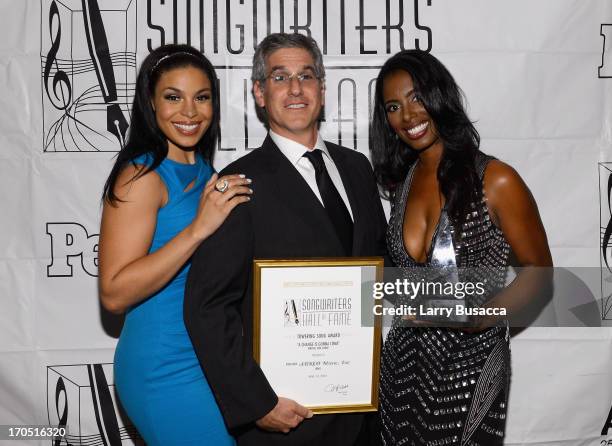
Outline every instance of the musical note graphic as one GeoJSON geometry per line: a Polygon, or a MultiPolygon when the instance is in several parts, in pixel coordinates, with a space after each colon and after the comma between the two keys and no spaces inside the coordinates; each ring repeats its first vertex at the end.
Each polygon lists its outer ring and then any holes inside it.
{"type": "MultiPolygon", "coordinates": [[[[56,412],[59,419],[59,423],[57,427],[61,428],[65,428],[67,424],[68,416],[68,400],[65,385],[63,379],[60,377],[57,382],[56,386],[55,397],[55,402],[56,412]],[[63,398],[62,405],[61,416],[60,414],[60,396],[64,397],[63,398]]],[[[63,437],[58,437],[53,438],[53,446],[60,446],[64,442],[68,446],[73,446],[63,437]]]]}
{"type": "Polygon", "coordinates": [[[609,216],[609,220],[603,234],[601,247],[602,251],[602,255],[606,266],[609,271],[612,272],[611,266],[609,262],[608,255],[608,251],[612,246],[611,242],[612,234],[612,173],[608,176],[607,187],[607,201],[609,216]]]}
{"type": "Polygon", "coordinates": [[[67,151],[118,151],[125,143],[136,76],[136,47],[128,48],[135,40],[127,34],[135,31],[136,12],[134,2],[129,2],[124,11],[112,10],[113,17],[120,11],[126,16],[124,34],[115,28],[110,35],[105,31],[103,19],[106,10],[101,9],[98,0],[74,0],[70,2],[61,2],[54,0],[41,0],[43,4],[43,26],[50,28],[41,30],[41,71],[43,91],[43,148],[44,152],[67,151]]]}
{"type": "Polygon", "coordinates": [[[601,306],[602,320],[612,320],[612,162],[601,162],[599,165],[599,187],[600,209],[600,243],[599,247],[601,256],[600,258],[601,292],[601,306]]]}
{"type": "Polygon", "coordinates": [[[64,427],[68,430],[65,436],[51,438],[53,446],[73,446],[77,445],[100,446],[118,446],[125,444],[145,445],[136,429],[121,411],[116,410],[120,407],[119,402],[114,400],[112,364],[97,364],[80,364],[51,366],[47,367],[49,426],[64,427]]]}
{"type": "Polygon", "coordinates": [[[70,80],[66,72],[60,69],[56,58],[61,42],[61,21],[57,4],[53,0],[49,12],[49,28],[51,43],[51,47],[47,55],[44,68],[44,81],[45,91],[53,106],[60,110],[65,110],[71,102],[71,89],[70,80]],[[51,77],[51,71],[55,63],[56,70],[52,77],[53,80],[52,85],[53,97],[49,91],[49,80],[51,77]],[[57,20],[57,29],[55,35],[52,34],[53,30],[53,24],[57,20]],[[61,94],[61,98],[58,94],[58,86],[61,94]],[[62,101],[58,104],[56,101],[62,101]]]}
{"type": "Polygon", "coordinates": [[[600,205],[601,221],[601,246],[600,244],[602,258],[601,279],[602,305],[602,320],[609,320],[612,313],[612,258],[609,257],[612,253],[612,168],[607,166],[612,166],[612,163],[600,163],[600,182],[602,174],[607,176],[607,182],[604,177],[600,185],[600,197],[601,201],[600,205]]]}

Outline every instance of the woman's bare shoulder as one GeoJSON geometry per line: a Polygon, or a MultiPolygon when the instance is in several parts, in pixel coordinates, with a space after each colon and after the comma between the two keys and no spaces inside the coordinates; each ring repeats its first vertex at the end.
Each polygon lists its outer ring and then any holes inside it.
{"type": "Polygon", "coordinates": [[[117,178],[114,187],[114,192],[118,199],[125,202],[144,201],[150,203],[156,202],[161,204],[165,196],[165,187],[163,182],[157,172],[153,171],[145,173],[147,165],[128,163],[121,171],[117,178]]]}

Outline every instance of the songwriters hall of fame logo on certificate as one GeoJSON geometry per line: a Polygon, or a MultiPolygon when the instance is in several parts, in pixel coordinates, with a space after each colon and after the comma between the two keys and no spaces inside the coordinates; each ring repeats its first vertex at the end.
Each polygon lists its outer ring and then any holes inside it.
{"type": "Polygon", "coordinates": [[[300,326],[301,314],[301,310],[299,313],[298,310],[299,300],[296,305],[296,299],[284,299],[284,326],[287,327],[300,326]]]}
{"type": "Polygon", "coordinates": [[[128,124],[136,74],[136,0],[41,0],[41,66],[43,121],[43,152],[117,151],[123,146],[128,124]]]}
{"type": "Polygon", "coordinates": [[[283,311],[284,327],[347,327],[352,325],[352,300],[350,297],[330,298],[314,298],[303,297],[299,298],[284,299],[283,311]]]}

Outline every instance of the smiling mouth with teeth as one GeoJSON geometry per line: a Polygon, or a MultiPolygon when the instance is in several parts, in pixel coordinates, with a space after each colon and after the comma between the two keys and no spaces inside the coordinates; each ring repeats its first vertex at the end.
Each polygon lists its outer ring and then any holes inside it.
{"type": "Polygon", "coordinates": [[[413,137],[415,136],[419,136],[425,131],[428,126],[428,122],[424,122],[411,128],[404,130],[407,132],[409,136],[413,137]]]}
{"type": "Polygon", "coordinates": [[[296,104],[290,104],[286,106],[286,108],[293,109],[299,109],[307,107],[305,106],[307,105],[303,103],[300,103],[296,104]]]}
{"type": "Polygon", "coordinates": [[[193,133],[196,131],[199,126],[199,123],[190,124],[186,124],[174,123],[173,124],[177,129],[183,133],[189,133],[187,134],[193,133]]]}

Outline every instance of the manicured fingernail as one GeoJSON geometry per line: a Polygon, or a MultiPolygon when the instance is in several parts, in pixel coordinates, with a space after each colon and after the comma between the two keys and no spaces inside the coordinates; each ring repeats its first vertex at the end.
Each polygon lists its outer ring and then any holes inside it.
{"type": "Polygon", "coordinates": [[[250,179],[246,179],[246,181],[248,184],[252,183],[252,179],[248,178],[250,179]]]}
{"type": "Polygon", "coordinates": [[[253,190],[252,189],[248,189],[250,194],[254,193],[253,192],[253,190]]]}
{"type": "Polygon", "coordinates": [[[239,174],[240,179],[241,178],[245,178],[247,176],[244,174],[239,174]]]}

